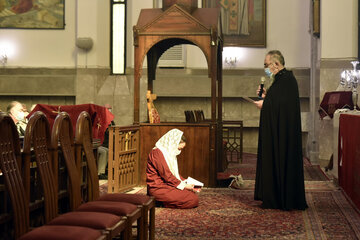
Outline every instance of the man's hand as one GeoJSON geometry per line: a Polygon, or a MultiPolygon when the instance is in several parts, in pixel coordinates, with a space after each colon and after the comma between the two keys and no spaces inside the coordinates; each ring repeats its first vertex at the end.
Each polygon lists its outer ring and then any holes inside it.
{"type": "Polygon", "coordinates": [[[263,100],[257,100],[259,101],[254,101],[254,105],[255,104],[257,108],[261,109],[263,104],[263,100]]]}
{"type": "MultiPolygon", "coordinates": [[[[265,98],[266,94],[266,90],[267,89],[263,88],[262,98],[265,98]]],[[[261,89],[260,84],[259,86],[256,93],[257,93],[257,97],[258,96],[260,92],[260,87],[261,89]]]]}

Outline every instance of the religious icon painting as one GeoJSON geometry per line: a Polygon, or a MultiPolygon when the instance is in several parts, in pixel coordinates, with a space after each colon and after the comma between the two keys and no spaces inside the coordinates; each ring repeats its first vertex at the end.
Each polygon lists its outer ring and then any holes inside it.
{"type": "Polygon", "coordinates": [[[250,47],[266,47],[266,0],[203,0],[203,8],[221,8],[221,23],[225,46],[250,47]]]}
{"type": "Polygon", "coordinates": [[[0,0],[0,28],[33,29],[64,29],[65,24],[64,15],[65,4],[65,0],[0,0]]]}

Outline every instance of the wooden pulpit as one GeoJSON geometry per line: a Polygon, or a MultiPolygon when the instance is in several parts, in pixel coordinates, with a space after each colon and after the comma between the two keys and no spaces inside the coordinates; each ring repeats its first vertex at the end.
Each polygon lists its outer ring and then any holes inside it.
{"type": "Polygon", "coordinates": [[[201,169],[202,175],[199,179],[211,186],[214,186],[216,181],[216,170],[221,162],[221,150],[220,146],[222,117],[222,54],[223,44],[221,26],[220,10],[217,8],[198,8],[197,4],[198,0],[163,0],[163,8],[153,9],[142,9],[139,16],[137,24],[133,27],[134,47],[134,124],[140,126],[140,136],[149,136],[150,139],[141,139],[140,146],[141,150],[140,163],[140,183],[144,183],[147,156],[156,141],[155,136],[162,134],[168,129],[177,127],[183,129],[185,134],[203,142],[201,151],[202,155],[197,155],[199,146],[194,140],[194,144],[188,144],[187,147],[189,154],[187,159],[185,159],[187,168],[183,167],[179,161],[179,167],[184,169],[183,175],[194,173],[197,169],[201,169]],[[190,124],[186,125],[173,123],[169,124],[165,123],[151,124],[151,126],[140,124],[139,119],[140,93],[140,80],[144,58],[147,57],[148,75],[148,90],[153,91],[153,82],[156,78],[156,69],[159,59],[164,52],[170,48],[180,44],[190,44],[199,47],[205,56],[208,67],[208,74],[211,79],[211,122],[202,124],[190,124]],[[196,131],[203,132],[203,139],[198,138],[196,131]],[[142,133],[146,128],[146,133],[142,133]]]}

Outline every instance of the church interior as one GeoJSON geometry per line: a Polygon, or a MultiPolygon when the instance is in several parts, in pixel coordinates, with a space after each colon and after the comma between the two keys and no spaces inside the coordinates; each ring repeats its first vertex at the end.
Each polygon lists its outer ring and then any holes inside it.
{"type": "Polygon", "coordinates": [[[357,66],[359,57],[359,1],[317,0],[293,1],[267,0],[74,0],[0,0],[0,150],[2,156],[0,160],[0,239],[187,239],[360,239],[360,147],[360,124],[357,89],[360,70],[357,66]],[[286,69],[292,71],[297,81],[300,101],[302,152],[304,164],[305,195],[308,207],[305,211],[291,210],[262,209],[254,196],[260,117],[260,111],[252,102],[259,99],[256,91],[261,84],[270,89],[270,78],[264,78],[264,57],[271,50],[280,50],[284,56],[286,69]],[[159,138],[174,127],[180,129],[187,138],[186,147],[178,157],[179,171],[184,177],[191,176],[205,184],[199,194],[199,207],[192,209],[165,208],[147,194],[146,173],[148,155],[159,138]],[[11,120],[9,107],[14,101],[19,102],[28,114],[22,135],[11,120]],[[100,170],[99,163],[106,141],[105,170],[100,170]]]}

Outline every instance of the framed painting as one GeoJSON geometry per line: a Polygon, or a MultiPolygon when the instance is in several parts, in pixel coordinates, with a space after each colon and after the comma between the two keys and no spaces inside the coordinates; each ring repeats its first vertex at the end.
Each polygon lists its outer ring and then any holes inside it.
{"type": "Polygon", "coordinates": [[[64,29],[65,23],[64,18],[65,0],[0,0],[0,28],[25,29],[64,29]]]}
{"type": "Polygon", "coordinates": [[[203,8],[220,8],[221,12],[221,23],[225,46],[252,47],[266,47],[266,0],[203,0],[203,8]]]}
{"type": "Polygon", "coordinates": [[[319,37],[320,37],[320,0],[314,0],[313,3],[313,35],[319,37]]]}

